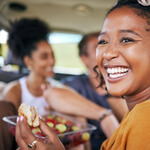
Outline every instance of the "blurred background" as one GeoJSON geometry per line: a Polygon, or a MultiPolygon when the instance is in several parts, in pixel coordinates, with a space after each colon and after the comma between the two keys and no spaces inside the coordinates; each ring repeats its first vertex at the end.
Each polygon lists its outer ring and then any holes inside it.
{"type": "Polygon", "coordinates": [[[20,77],[28,73],[26,69],[23,64],[19,60],[15,60],[12,56],[7,45],[7,38],[8,34],[7,32],[11,23],[15,20],[25,17],[32,18],[38,18],[45,21],[49,25],[53,32],[49,36],[49,41],[52,46],[56,60],[55,69],[55,79],[60,79],[65,76],[72,75],[77,75],[82,73],[86,73],[85,67],[78,56],[78,51],[77,44],[81,39],[83,34],[91,32],[100,31],[103,21],[107,11],[111,6],[115,4],[116,0],[0,0],[0,80],[7,83],[20,77]],[[7,75],[8,71],[11,76],[7,77],[6,73],[7,75]]]}

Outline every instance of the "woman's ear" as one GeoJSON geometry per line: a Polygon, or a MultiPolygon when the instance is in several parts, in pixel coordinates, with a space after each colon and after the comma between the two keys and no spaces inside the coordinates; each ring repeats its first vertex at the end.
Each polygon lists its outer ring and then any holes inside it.
{"type": "Polygon", "coordinates": [[[30,66],[32,66],[32,61],[30,57],[29,56],[25,56],[24,58],[24,62],[28,69],[30,66]]]}
{"type": "Polygon", "coordinates": [[[89,64],[88,60],[89,61],[87,57],[88,56],[81,55],[83,56],[80,56],[81,59],[85,66],[88,67],[88,62],[89,64]]]}

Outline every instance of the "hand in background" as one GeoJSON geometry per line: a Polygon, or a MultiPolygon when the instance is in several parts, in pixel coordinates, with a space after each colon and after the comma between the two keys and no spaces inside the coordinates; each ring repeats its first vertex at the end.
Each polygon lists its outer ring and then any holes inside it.
{"type": "Polygon", "coordinates": [[[98,120],[101,115],[106,111],[107,111],[107,109],[103,107],[99,106],[96,104],[90,101],[86,98],[81,95],[74,90],[66,86],[65,87],[65,88],[50,87],[44,90],[43,93],[45,98],[48,102],[52,108],[53,109],[60,112],[69,114],[70,115],[81,116],[86,118],[98,120]]]}
{"type": "MultiPolygon", "coordinates": [[[[72,89],[67,87],[65,88],[50,87],[46,89],[45,89],[43,93],[45,98],[53,109],[57,111],[71,115],[79,116],[84,117],[89,119],[93,119],[98,120],[100,116],[102,116],[107,110],[106,108],[99,106],[92,102],[87,99],[72,89]]],[[[105,118],[108,118],[106,119],[102,119],[104,120],[100,122],[100,125],[103,131],[107,137],[110,137],[114,131],[118,128],[119,124],[118,120],[117,119],[114,115],[113,112],[112,114],[105,118]]]]}

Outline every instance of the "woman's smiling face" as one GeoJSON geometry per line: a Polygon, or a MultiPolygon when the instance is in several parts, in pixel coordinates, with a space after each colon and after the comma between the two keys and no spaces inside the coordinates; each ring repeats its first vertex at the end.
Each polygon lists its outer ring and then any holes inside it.
{"type": "Polygon", "coordinates": [[[31,57],[25,56],[28,57],[28,65],[32,67],[31,71],[38,75],[45,77],[53,77],[54,74],[53,69],[55,61],[52,49],[49,43],[45,41],[41,41],[36,44],[36,50],[33,51],[31,55],[31,57]]]}
{"type": "Polygon", "coordinates": [[[126,7],[122,7],[114,10],[106,17],[105,21],[98,39],[99,45],[98,44],[96,55],[98,66],[104,77],[108,91],[113,95],[120,96],[124,95],[125,96],[131,96],[136,94],[142,91],[150,86],[150,25],[148,25],[146,20],[142,18],[134,12],[137,10],[126,7]]]}

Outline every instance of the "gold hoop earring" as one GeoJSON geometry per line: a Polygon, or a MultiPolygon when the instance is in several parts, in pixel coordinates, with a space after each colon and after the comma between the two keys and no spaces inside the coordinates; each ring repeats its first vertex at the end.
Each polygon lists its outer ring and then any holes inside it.
{"type": "Polygon", "coordinates": [[[26,67],[29,68],[27,69],[31,71],[32,70],[32,66],[30,65],[26,67]]]}

